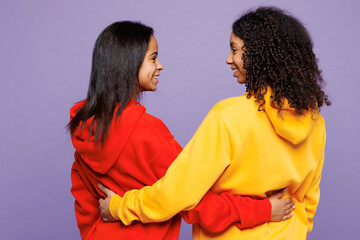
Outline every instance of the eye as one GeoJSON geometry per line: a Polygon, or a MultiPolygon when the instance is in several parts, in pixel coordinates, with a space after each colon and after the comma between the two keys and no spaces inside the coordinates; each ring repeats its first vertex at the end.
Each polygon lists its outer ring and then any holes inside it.
{"type": "Polygon", "coordinates": [[[154,62],[156,62],[157,57],[153,57],[151,60],[154,62]]]}
{"type": "Polygon", "coordinates": [[[237,51],[237,50],[232,48],[233,49],[231,49],[233,53],[234,55],[237,51]]]}

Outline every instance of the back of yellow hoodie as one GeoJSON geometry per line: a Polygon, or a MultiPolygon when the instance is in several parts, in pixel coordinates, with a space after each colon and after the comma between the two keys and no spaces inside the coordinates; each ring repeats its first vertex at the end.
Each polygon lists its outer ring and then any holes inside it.
{"type": "Polygon", "coordinates": [[[110,208],[112,215],[127,225],[136,220],[144,222],[155,222],[167,220],[180,211],[193,209],[209,189],[216,193],[227,191],[236,194],[246,194],[266,197],[266,193],[283,188],[288,187],[289,194],[296,202],[296,208],[291,219],[280,222],[270,222],[251,229],[241,230],[234,226],[221,233],[215,234],[206,231],[198,225],[193,225],[193,239],[305,239],[313,224],[313,219],[319,199],[319,185],[324,157],[325,137],[326,139],[324,120],[318,112],[312,111],[306,112],[302,115],[297,115],[286,100],[280,114],[277,108],[270,104],[271,90],[265,96],[264,111],[258,111],[259,104],[252,98],[248,99],[245,95],[224,100],[215,105],[210,111],[191,140],[170,167],[164,177],[152,186],[127,192],[123,197],[115,196],[111,199],[110,208]]]}

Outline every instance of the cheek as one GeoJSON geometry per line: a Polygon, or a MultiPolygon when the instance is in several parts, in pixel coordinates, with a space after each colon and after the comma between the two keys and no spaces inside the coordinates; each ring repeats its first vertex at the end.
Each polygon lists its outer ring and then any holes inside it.
{"type": "Polygon", "coordinates": [[[153,73],[153,71],[152,66],[146,66],[145,65],[144,70],[142,73],[142,77],[145,78],[149,78],[153,73]]]}
{"type": "Polygon", "coordinates": [[[154,65],[149,65],[148,67],[147,65],[147,69],[146,73],[147,71],[147,76],[150,77],[153,75],[154,75],[154,74],[156,70],[156,66],[154,65]]]}
{"type": "Polygon", "coordinates": [[[236,60],[236,64],[242,71],[243,67],[242,69],[243,65],[243,62],[241,58],[241,56],[238,56],[236,60]]]}
{"type": "Polygon", "coordinates": [[[143,71],[139,73],[139,81],[142,82],[146,81],[148,74],[148,70],[147,72],[145,68],[143,71]]]}

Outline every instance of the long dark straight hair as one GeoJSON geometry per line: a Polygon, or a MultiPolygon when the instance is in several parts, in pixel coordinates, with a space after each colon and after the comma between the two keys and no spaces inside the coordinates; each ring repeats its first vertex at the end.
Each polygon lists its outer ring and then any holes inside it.
{"type": "Polygon", "coordinates": [[[71,133],[85,126],[86,121],[93,117],[90,129],[90,134],[95,133],[95,142],[98,143],[100,139],[102,144],[105,142],[109,128],[115,112],[117,105],[120,104],[116,114],[117,120],[125,107],[134,95],[139,92],[138,73],[143,61],[150,39],[153,34],[153,29],[138,22],[123,21],[121,22],[115,22],[103,30],[97,39],[93,50],[91,76],[85,105],[79,109],[67,126],[71,133]]]}

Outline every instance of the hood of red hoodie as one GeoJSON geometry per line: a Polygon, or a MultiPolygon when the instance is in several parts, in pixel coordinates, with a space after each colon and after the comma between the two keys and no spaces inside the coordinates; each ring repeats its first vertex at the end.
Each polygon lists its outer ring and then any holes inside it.
{"type": "Polygon", "coordinates": [[[264,96],[265,103],[264,105],[264,109],[277,134],[290,142],[295,145],[299,144],[306,140],[313,128],[316,122],[319,117],[319,112],[316,110],[311,110],[305,111],[300,115],[297,114],[294,108],[291,108],[289,103],[287,99],[284,99],[282,109],[279,113],[279,108],[271,103],[271,96],[272,92],[271,88],[268,88],[266,93],[264,96]]]}
{"type": "MultiPolygon", "coordinates": [[[[89,137],[91,124],[93,117],[87,120],[83,129],[79,128],[71,135],[72,143],[76,150],[76,152],[87,165],[96,172],[103,174],[107,172],[114,164],[120,155],[129,139],[139,120],[146,110],[141,104],[134,100],[130,100],[130,101],[123,111],[120,118],[115,121],[115,114],[109,129],[107,138],[104,144],[94,142],[95,138],[93,132],[89,137]]],[[[71,108],[70,113],[71,120],[75,115],[78,110],[85,105],[86,101],[85,100],[76,104],[71,108]]]]}

